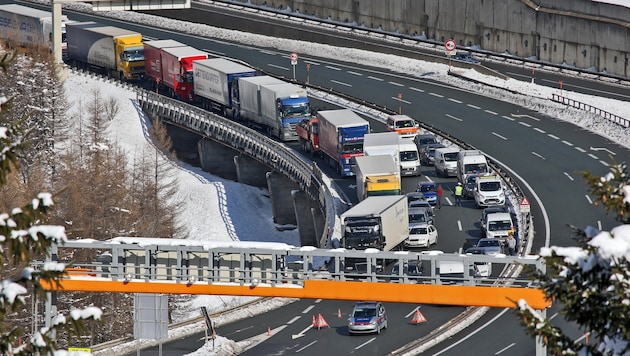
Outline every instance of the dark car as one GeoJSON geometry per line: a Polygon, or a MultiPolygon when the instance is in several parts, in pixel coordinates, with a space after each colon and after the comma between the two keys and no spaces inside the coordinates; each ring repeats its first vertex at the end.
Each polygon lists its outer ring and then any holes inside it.
{"type": "Polygon", "coordinates": [[[380,335],[381,329],[387,329],[387,314],[382,303],[378,302],[360,302],[356,303],[351,316],[348,320],[348,329],[350,334],[361,333],[371,333],[375,332],[380,335]]]}
{"type": "Polygon", "coordinates": [[[453,60],[455,60],[469,63],[474,64],[480,64],[480,61],[473,57],[471,53],[469,52],[462,51],[458,51],[455,56],[452,57],[453,60]]]}
{"type": "Polygon", "coordinates": [[[427,166],[434,165],[435,159],[435,150],[438,148],[444,148],[445,146],[439,143],[428,144],[422,145],[419,151],[420,158],[421,164],[427,166]]]}
{"type": "Polygon", "coordinates": [[[419,151],[422,146],[429,144],[434,144],[438,143],[437,139],[435,135],[416,135],[413,140],[416,145],[419,151]]]}
{"type": "Polygon", "coordinates": [[[472,199],[474,196],[474,191],[476,184],[476,180],[477,176],[475,175],[468,175],[466,179],[466,181],[463,186],[463,194],[464,198],[468,199],[472,199]]]}

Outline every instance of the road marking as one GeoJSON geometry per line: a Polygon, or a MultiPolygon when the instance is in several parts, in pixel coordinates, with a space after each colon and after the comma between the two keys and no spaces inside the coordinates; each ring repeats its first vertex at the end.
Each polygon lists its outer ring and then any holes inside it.
{"type": "Polygon", "coordinates": [[[405,320],[406,319],[412,316],[416,311],[420,309],[420,307],[418,306],[415,308],[405,316],[405,320]]]}
{"type": "Polygon", "coordinates": [[[512,121],[516,121],[515,119],[504,115],[502,117],[508,120],[512,121]]]}
{"type": "Polygon", "coordinates": [[[334,80],[331,80],[331,82],[341,85],[349,87],[353,87],[352,86],[351,84],[338,81],[334,80]]]}
{"type": "Polygon", "coordinates": [[[586,200],[592,205],[593,203],[589,195],[585,195],[586,200]]]}
{"type": "Polygon", "coordinates": [[[475,109],[481,109],[481,107],[470,104],[467,104],[467,106],[475,109]]]}
{"type": "Polygon", "coordinates": [[[484,110],[484,112],[494,115],[498,115],[498,113],[490,110],[484,110]]]}
{"type": "Polygon", "coordinates": [[[302,314],[306,314],[307,313],[314,308],[314,305],[312,305],[308,306],[304,311],[303,309],[302,314]]]}
{"type": "Polygon", "coordinates": [[[492,132],[492,134],[504,140],[507,140],[507,138],[495,132],[492,132]]]}
{"type": "Polygon", "coordinates": [[[246,351],[269,339],[270,335],[268,334],[271,333],[271,335],[275,335],[282,330],[287,327],[287,325],[283,325],[279,327],[271,330],[265,331],[265,332],[242,341],[246,341],[245,345],[247,345],[242,351],[246,351]]]}
{"type": "Polygon", "coordinates": [[[548,136],[551,138],[556,139],[556,140],[560,138],[554,135],[550,134],[548,136]]]}
{"type": "Polygon", "coordinates": [[[537,153],[532,151],[531,153],[536,156],[544,160],[546,159],[541,155],[537,153]]]}
{"type": "Polygon", "coordinates": [[[574,145],[571,143],[567,141],[564,140],[560,141],[566,145],[573,147],[574,145]]]}
{"type": "Polygon", "coordinates": [[[608,162],[607,162],[600,160],[599,162],[603,165],[607,167],[609,167],[609,166],[608,162]]]}
{"type": "Polygon", "coordinates": [[[521,121],[517,122],[521,125],[530,128],[528,127],[533,127],[529,124],[521,121]]]}
{"type": "Polygon", "coordinates": [[[536,121],[540,121],[541,120],[537,118],[529,115],[523,114],[513,114],[511,115],[517,118],[528,118],[536,121]]]}
{"type": "Polygon", "coordinates": [[[296,353],[298,353],[311,346],[317,342],[317,340],[315,340],[301,348],[297,350],[296,349],[296,353]]]}
{"type": "Polygon", "coordinates": [[[575,149],[583,153],[587,153],[585,152],[587,151],[581,148],[576,146],[575,149]]]}
{"type": "Polygon", "coordinates": [[[355,346],[355,350],[357,350],[367,345],[375,340],[376,338],[373,337],[373,338],[360,345],[356,347],[355,346]]]}
{"type": "Polygon", "coordinates": [[[305,333],[313,327],[312,323],[311,325],[310,325],[304,329],[299,333],[298,334],[294,334],[292,335],[292,339],[296,339],[305,336],[305,333]]]}
{"type": "Polygon", "coordinates": [[[534,128],[534,130],[538,132],[543,134],[546,133],[545,131],[539,128],[534,128]]]}
{"type": "Polygon", "coordinates": [[[462,122],[463,120],[454,116],[450,115],[451,114],[446,114],[446,116],[452,119],[462,122]]]}
{"type": "Polygon", "coordinates": [[[445,197],[445,199],[448,205],[453,205],[449,198],[447,197],[445,197]]]}
{"type": "Polygon", "coordinates": [[[589,153],[588,156],[596,160],[600,160],[599,159],[596,155],[589,153]]]}
{"type": "Polygon", "coordinates": [[[274,68],[281,69],[287,71],[289,71],[289,68],[288,68],[281,66],[273,64],[269,64],[267,65],[274,68]]]}
{"type": "Polygon", "coordinates": [[[564,175],[569,179],[572,181],[574,181],[574,179],[569,173],[565,172],[564,171],[564,175]]]}
{"type": "Polygon", "coordinates": [[[424,93],[425,91],[421,89],[413,87],[409,87],[409,89],[415,91],[419,92],[424,93]]]}
{"type": "Polygon", "coordinates": [[[606,148],[590,147],[589,146],[590,150],[595,151],[605,151],[612,155],[616,155],[617,154],[611,151],[606,148]]]}
{"type": "Polygon", "coordinates": [[[598,223],[598,230],[602,231],[603,229],[601,221],[598,220],[597,225],[598,223]]]}
{"type": "Polygon", "coordinates": [[[368,76],[369,79],[371,79],[379,81],[384,81],[383,79],[371,76],[368,76]]]}
{"type": "Polygon", "coordinates": [[[289,321],[286,323],[289,325],[293,323],[301,318],[301,316],[297,316],[293,318],[289,321]]]}
{"type": "Polygon", "coordinates": [[[347,73],[358,76],[363,76],[363,74],[361,73],[351,71],[347,71],[347,73]]]}
{"type": "Polygon", "coordinates": [[[442,98],[444,97],[443,95],[431,92],[431,93],[428,94],[436,97],[442,98]]]}
{"type": "Polygon", "coordinates": [[[463,102],[459,100],[452,98],[447,99],[452,102],[459,103],[457,104],[462,104],[463,102]]]}
{"type": "Polygon", "coordinates": [[[240,333],[246,330],[253,328],[254,327],[253,325],[245,328],[235,330],[235,331],[231,333],[225,334],[222,336],[226,336],[226,337],[231,335],[240,333]]]}
{"type": "Polygon", "coordinates": [[[308,64],[315,65],[315,66],[319,66],[320,64],[321,63],[311,61],[309,60],[305,60],[304,62],[308,64]]]}
{"type": "Polygon", "coordinates": [[[400,99],[396,97],[391,97],[391,99],[395,99],[394,100],[408,104],[411,104],[411,102],[401,99],[400,99]]]}
{"type": "Polygon", "coordinates": [[[341,71],[341,68],[334,67],[332,66],[327,65],[324,67],[332,70],[341,71]]]}
{"type": "Polygon", "coordinates": [[[510,344],[504,348],[496,352],[495,355],[498,355],[506,351],[511,348],[516,344],[514,343],[512,343],[510,344]]]}
{"type": "Polygon", "coordinates": [[[460,220],[458,220],[457,223],[459,231],[462,231],[462,224],[460,220]]]}
{"type": "Polygon", "coordinates": [[[403,87],[404,85],[405,84],[396,83],[398,82],[393,82],[389,81],[388,83],[393,85],[396,86],[403,87]]]}

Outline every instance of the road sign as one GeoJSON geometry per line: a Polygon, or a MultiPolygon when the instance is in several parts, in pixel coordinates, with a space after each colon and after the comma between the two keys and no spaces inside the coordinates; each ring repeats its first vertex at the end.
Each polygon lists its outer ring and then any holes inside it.
{"type": "Polygon", "coordinates": [[[447,40],[444,45],[447,52],[448,51],[454,51],[456,48],[456,44],[454,40],[450,39],[451,40],[447,40]]]}
{"type": "Polygon", "coordinates": [[[524,196],[520,203],[520,209],[521,213],[529,213],[530,211],[530,204],[527,198],[525,197],[524,196]]]}
{"type": "Polygon", "coordinates": [[[291,65],[296,65],[297,63],[298,57],[297,53],[291,53],[290,57],[291,63],[291,65]]]}

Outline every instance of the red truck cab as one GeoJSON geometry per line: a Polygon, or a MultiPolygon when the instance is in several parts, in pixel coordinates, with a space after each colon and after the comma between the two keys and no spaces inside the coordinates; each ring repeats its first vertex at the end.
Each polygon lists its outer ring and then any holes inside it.
{"type": "Polygon", "coordinates": [[[318,133],[318,121],[317,117],[311,117],[313,118],[302,120],[296,127],[296,132],[299,138],[300,146],[303,151],[308,152],[312,155],[320,154],[319,140],[318,133]]]}

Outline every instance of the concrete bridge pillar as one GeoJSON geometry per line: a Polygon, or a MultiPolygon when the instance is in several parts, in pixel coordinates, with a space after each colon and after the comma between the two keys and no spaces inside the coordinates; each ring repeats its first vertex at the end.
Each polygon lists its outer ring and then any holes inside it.
{"type": "Polygon", "coordinates": [[[237,181],[237,171],[234,162],[234,156],[238,155],[239,152],[217,142],[206,138],[204,138],[198,141],[198,149],[201,168],[205,171],[226,179],[237,181]]]}
{"type": "Polygon", "coordinates": [[[300,239],[301,246],[311,246],[320,247],[320,242],[319,240],[323,232],[323,223],[321,217],[322,215],[319,210],[316,203],[304,192],[300,190],[295,190],[291,192],[292,194],[295,213],[300,239]],[[319,215],[320,219],[319,224],[316,215],[319,215]]]}
{"type": "Polygon", "coordinates": [[[276,224],[282,225],[297,224],[292,195],[292,190],[299,190],[297,184],[281,174],[272,171],[266,174],[268,189],[270,196],[273,216],[276,224]]]}
{"type": "Polygon", "coordinates": [[[234,156],[234,164],[236,168],[237,180],[239,183],[262,188],[267,188],[267,182],[266,173],[271,170],[271,168],[246,155],[240,155],[234,156]]]}

